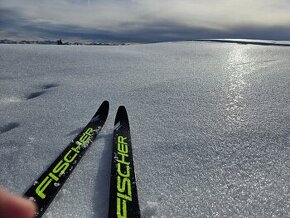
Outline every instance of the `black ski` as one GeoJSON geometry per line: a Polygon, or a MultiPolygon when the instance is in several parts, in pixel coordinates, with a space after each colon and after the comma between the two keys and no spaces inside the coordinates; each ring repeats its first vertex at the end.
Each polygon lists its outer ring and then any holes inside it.
{"type": "Polygon", "coordinates": [[[137,191],[134,169],[133,162],[132,147],[130,133],[129,123],[127,114],[126,110],[124,106],[120,106],[117,112],[114,125],[113,147],[112,154],[111,177],[110,188],[110,192],[109,213],[108,217],[113,218],[117,217],[120,218],[136,218],[140,217],[140,212],[137,191]]]}
{"type": "Polygon", "coordinates": [[[74,169],[90,145],[94,140],[103,126],[107,118],[109,109],[109,105],[108,101],[104,101],[98,110],[90,121],[87,125],[82,131],[65,149],[51,165],[33,184],[26,192],[24,196],[30,199],[35,202],[38,208],[38,212],[35,217],[41,217],[63,185],[74,169]]]}

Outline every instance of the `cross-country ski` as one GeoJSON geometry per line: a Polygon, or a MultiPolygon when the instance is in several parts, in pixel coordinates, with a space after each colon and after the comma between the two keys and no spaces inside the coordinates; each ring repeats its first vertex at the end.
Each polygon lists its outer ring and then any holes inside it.
{"type": "Polygon", "coordinates": [[[140,213],[137,190],[133,161],[132,145],[131,140],[129,124],[128,117],[125,106],[120,106],[117,112],[114,125],[113,144],[112,156],[111,171],[110,193],[109,212],[108,218],[136,218],[140,217],[140,213]]]}
{"type": "Polygon", "coordinates": [[[89,146],[94,140],[100,131],[104,124],[107,118],[109,109],[109,101],[104,101],[98,110],[87,125],[69,145],[65,149],[58,157],[50,166],[33,184],[23,195],[30,199],[36,203],[38,210],[36,216],[41,217],[52,201],[72,172],[84,154],[87,150],[89,146]]]}

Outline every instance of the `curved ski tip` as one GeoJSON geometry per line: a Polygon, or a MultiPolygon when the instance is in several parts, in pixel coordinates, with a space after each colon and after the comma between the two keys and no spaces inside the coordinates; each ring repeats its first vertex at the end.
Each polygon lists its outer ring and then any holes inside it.
{"type": "Polygon", "coordinates": [[[102,104],[103,105],[107,105],[105,106],[109,107],[109,102],[106,100],[104,100],[102,104]]]}
{"type": "Polygon", "coordinates": [[[106,99],[105,101],[103,101],[100,107],[101,108],[109,108],[109,103],[106,99]]]}
{"type": "Polygon", "coordinates": [[[103,102],[100,106],[96,114],[108,114],[109,108],[109,102],[106,100],[104,101],[103,102]]]}
{"type": "Polygon", "coordinates": [[[118,114],[127,114],[127,112],[125,106],[121,105],[122,106],[119,106],[117,113],[118,114]]]}
{"type": "Polygon", "coordinates": [[[121,121],[122,122],[128,122],[128,117],[127,112],[125,106],[119,106],[116,116],[115,120],[115,124],[121,121]]]}

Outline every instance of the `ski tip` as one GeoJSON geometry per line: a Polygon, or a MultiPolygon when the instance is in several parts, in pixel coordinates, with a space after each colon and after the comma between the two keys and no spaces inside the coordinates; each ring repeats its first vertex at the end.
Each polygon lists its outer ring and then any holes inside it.
{"type": "Polygon", "coordinates": [[[107,110],[109,110],[109,103],[106,99],[105,101],[103,101],[100,107],[100,109],[107,110]]]}
{"type": "Polygon", "coordinates": [[[105,105],[103,106],[108,107],[109,107],[109,102],[106,100],[102,102],[101,106],[105,105]]]}
{"type": "Polygon", "coordinates": [[[115,120],[115,124],[117,124],[119,122],[124,122],[128,123],[128,117],[127,112],[125,106],[119,106],[116,116],[115,120]]]}
{"type": "Polygon", "coordinates": [[[104,115],[106,120],[107,117],[109,112],[109,102],[106,100],[104,101],[103,102],[96,113],[95,116],[98,114],[104,115]]]}
{"type": "Polygon", "coordinates": [[[127,114],[127,112],[125,106],[121,105],[122,106],[119,106],[117,114],[118,112],[121,113],[125,114],[123,113],[127,114]]]}

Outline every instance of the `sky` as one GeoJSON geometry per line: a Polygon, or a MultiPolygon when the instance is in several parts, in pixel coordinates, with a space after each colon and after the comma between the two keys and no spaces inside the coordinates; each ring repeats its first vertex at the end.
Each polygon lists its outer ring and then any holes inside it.
{"type": "Polygon", "coordinates": [[[65,41],[127,42],[135,42],[139,43],[169,41],[178,41],[198,39],[237,38],[279,40],[290,40],[290,0],[284,0],[198,0],[76,0],[0,0],[0,39],[23,40],[52,40],[61,39],[65,41]]]}

